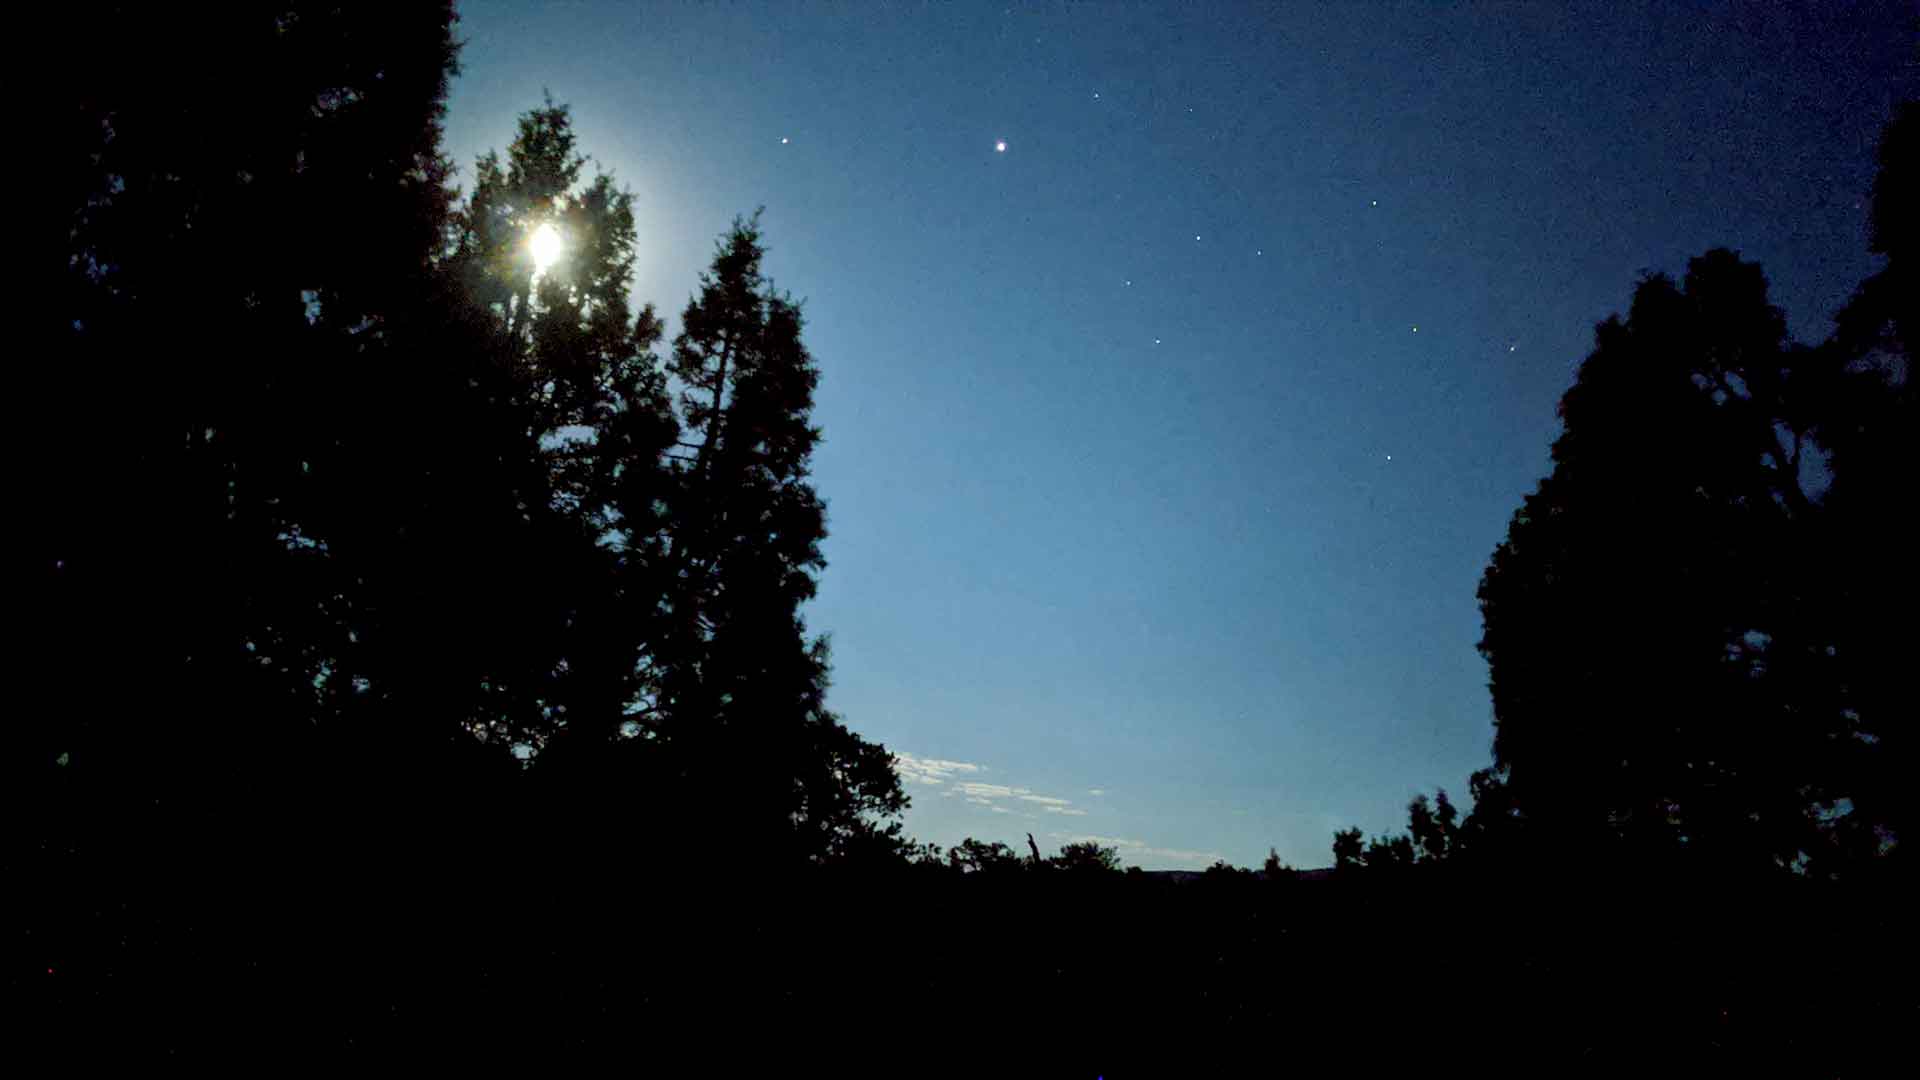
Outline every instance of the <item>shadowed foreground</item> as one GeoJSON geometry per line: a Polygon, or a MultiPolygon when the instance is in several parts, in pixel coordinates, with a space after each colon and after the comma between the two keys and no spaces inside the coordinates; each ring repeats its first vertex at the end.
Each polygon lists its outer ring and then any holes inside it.
{"type": "Polygon", "coordinates": [[[1448,871],[1267,882],[1244,878],[1175,883],[1133,875],[820,871],[789,877],[653,868],[626,876],[581,871],[535,845],[482,871],[397,841],[378,868],[326,860],[248,872],[180,864],[164,889],[143,886],[135,869],[69,880],[38,954],[59,958],[26,995],[65,1028],[63,1060],[150,1059],[432,1061],[521,1057],[663,1064],[685,1052],[717,1069],[748,1060],[924,1073],[1017,1053],[1072,1075],[1157,1074],[1167,1062],[1328,1061],[1371,1073],[1397,1062],[1432,1067],[1458,1062],[1497,1076],[1579,1071],[1675,1074],[1734,1068],[1855,1076],[1891,1052],[1915,1005],[1894,976],[1912,955],[1912,921],[1873,897],[1798,882],[1751,890],[1629,880],[1478,882],[1448,871]]]}

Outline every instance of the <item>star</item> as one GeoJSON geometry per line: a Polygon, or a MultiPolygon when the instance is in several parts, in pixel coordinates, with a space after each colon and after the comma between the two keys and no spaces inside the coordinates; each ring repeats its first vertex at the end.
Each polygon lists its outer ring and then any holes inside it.
{"type": "Polygon", "coordinates": [[[1154,345],[1159,345],[1162,343],[1162,339],[1158,338],[1154,338],[1154,345]]]}
{"type": "Polygon", "coordinates": [[[1264,253],[1263,250],[1257,249],[1255,254],[1258,256],[1263,256],[1264,253]]]}
{"type": "Polygon", "coordinates": [[[1126,279],[1122,284],[1126,287],[1130,287],[1132,285],[1132,281],[1130,279],[1126,279]]]}
{"type": "Polygon", "coordinates": [[[1392,462],[1392,455],[1390,454],[1385,455],[1387,461],[1392,462]]]}
{"type": "Polygon", "coordinates": [[[783,145],[788,145],[790,141],[788,137],[782,137],[779,142],[783,145]]]}
{"type": "Polygon", "coordinates": [[[1099,92],[1094,92],[1092,97],[1096,100],[1099,100],[1101,96],[1099,92]]]}
{"type": "Polygon", "coordinates": [[[1002,153],[1006,152],[1008,145],[1005,140],[998,140],[995,144],[995,152],[1002,153]]]}
{"type": "Polygon", "coordinates": [[[1371,201],[1371,206],[1378,207],[1378,200],[1376,199],[1371,201]]]}
{"type": "Polygon", "coordinates": [[[1412,332],[1417,334],[1419,329],[1417,325],[1412,326],[1412,332]]]}
{"type": "Polygon", "coordinates": [[[1202,239],[1200,235],[1196,234],[1193,239],[1197,242],[1202,239]]]}
{"type": "Polygon", "coordinates": [[[1509,352],[1511,353],[1517,351],[1517,345],[1509,345],[1509,352]]]}

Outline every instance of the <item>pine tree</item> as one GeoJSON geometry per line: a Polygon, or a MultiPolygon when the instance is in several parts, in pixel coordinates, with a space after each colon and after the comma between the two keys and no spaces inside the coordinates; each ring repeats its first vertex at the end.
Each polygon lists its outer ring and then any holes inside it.
{"type": "Polygon", "coordinates": [[[542,604],[528,611],[514,647],[525,660],[511,685],[489,684],[494,701],[474,732],[529,759],[545,757],[552,771],[603,767],[593,758],[619,739],[636,702],[648,697],[644,663],[657,629],[666,478],[663,456],[678,434],[655,346],[663,332],[651,305],[635,313],[629,304],[635,236],[630,197],[604,171],[582,184],[587,159],[577,153],[568,109],[549,100],[522,117],[505,161],[490,153],[477,163],[475,190],[457,220],[456,246],[447,266],[486,328],[493,370],[525,421],[525,454],[541,468],[517,501],[524,519],[549,539],[517,554],[536,562],[542,604]],[[558,248],[549,266],[536,265],[533,240],[545,232],[558,248]]]}
{"type": "Polygon", "coordinates": [[[292,4],[244,12],[123,10],[89,30],[85,81],[69,100],[71,162],[61,361],[43,369],[35,444],[62,448],[37,472],[35,638],[45,654],[32,660],[51,698],[30,712],[44,719],[45,757],[99,797],[221,806],[240,790],[268,802],[299,803],[300,776],[325,776],[317,741],[333,734],[343,713],[363,708],[364,614],[399,607],[399,595],[377,596],[395,559],[395,520],[371,526],[377,510],[404,508],[418,492],[420,401],[464,418],[445,368],[413,350],[446,334],[433,268],[451,203],[438,142],[447,81],[455,69],[450,5],[292,4]],[[75,694],[106,668],[117,684],[140,688],[138,706],[75,694]]]}
{"type": "Polygon", "coordinates": [[[802,340],[799,307],[768,283],[761,272],[762,250],[757,217],[736,224],[721,242],[698,295],[686,307],[669,366],[683,388],[679,406],[686,434],[674,463],[665,639],[652,660],[658,688],[646,734],[673,748],[679,782],[697,784],[723,776],[734,777],[729,825],[748,837],[809,858],[842,856],[895,843],[898,824],[875,830],[873,819],[897,815],[906,803],[885,750],[854,735],[824,706],[829,653],[824,638],[809,638],[799,609],[815,592],[825,528],[824,506],[809,481],[811,453],[821,434],[809,421],[818,372],[802,340]]]}
{"type": "Polygon", "coordinates": [[[587,183],[566,107],[549,101],[523,118],[506,158],[482,157],[448,265],[488,330],[498,369],[526,416],[546,487],[521,499],[542,586],[512,639],[523,665],[487,686],[492,698],[472,730],[530,760],[538,787],[593,820],[653,818],[656,841],[677,834],[663,824],[687,805],[702,805],[714,823],[681,845],[680,856],[698,856],[715,830],[788,858],[898,854],[900,813],[906,801],[885,750],[854,735],[825,706],[829,653],[824,639],[809,636],[800,614],[823,567],[824,507],[809,482],[810,455],[821,434],[809,421],[818,372],[802,341],[799,307],[763,279],[758,224],[739,221],[721,244],[664,365],[653,351],[663,332],[651,306],[632,314],[627,303],[634,237],[629,197],[604,173],[587,183]],[[534,263],[531,241],[545,229],[558,234],[560,255],[544,268],[534,263]],[[680,390],[677,411],[668,393],[669,375],[680,390]]]}

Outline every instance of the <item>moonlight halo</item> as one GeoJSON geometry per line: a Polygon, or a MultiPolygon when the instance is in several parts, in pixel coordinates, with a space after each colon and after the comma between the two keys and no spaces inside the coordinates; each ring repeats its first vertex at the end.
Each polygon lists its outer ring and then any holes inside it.
{"type": "Polygon", "coordinates": [[[563,248],[563,239],[558,229],[550,223],[543,223],[534,230],[529,240],[529,248],[534,260],[536,272],[544,274],[550,266],[560,258],[563,248]]]}

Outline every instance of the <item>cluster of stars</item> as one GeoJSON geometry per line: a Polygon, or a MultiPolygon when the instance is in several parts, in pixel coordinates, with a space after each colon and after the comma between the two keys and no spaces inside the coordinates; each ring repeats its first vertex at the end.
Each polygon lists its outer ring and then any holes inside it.
{"type": "MultiPolygon", "coordinates": [[[[996,154],[1004,154],[1008,152],[1009,144],[1005,138],[996,138],[991,146],[996,154]]],[[[782,146],[790,145],[791,139],[787,136],[781,136],[779,141],[782,146]]],[[[1380,204],[1378,198],[1368,200],[1370,207],[1378,208],[1380,204]]],[[[1517,353],[1517,343],[1508,344],[1508,353],[1517,353]]],[[[1134,283],[1132,279],[1123,279],[1123,287],[1131,288],[1134,283]]],[[[1255,257],[1264,257],[1264,249],[1255,249],[1253,253],[1255,257]]],[[[1196,243],[1204,242],[1202,234],[1194,234],[1193,238],[1196,243]]],[[[1093,100],[1101,100],[1102,94],[1098,91],[1092,91],[1093,100]]],[[[1411,327],[1411,333],[1418,334],[1421,327],[1414,323],[1411,327]]],[[[1152,343],[1157,346],[1163,344],[1163,339],[1156,337],[1152,343]]],[[[1386,455],[1386,461],[1392,461],[1392,455],[1386,455]]],[[[1187,108],[1189,113],[1193,112],[1193,108],[1187,108]]],[[[1116,192],[1115,199],[1121,198],[1116,192]]]]}

